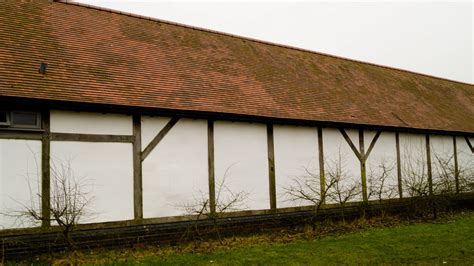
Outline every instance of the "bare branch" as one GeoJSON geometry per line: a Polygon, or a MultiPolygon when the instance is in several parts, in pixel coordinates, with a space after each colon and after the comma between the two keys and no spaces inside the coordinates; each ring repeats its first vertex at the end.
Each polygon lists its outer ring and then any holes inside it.
{"type": "Polygon", "coordinates": [[[81,218],[88,214],[85,209],[90,203],[92,199],[90,190],[85,190],[90,184],[88,180],[80,179],[76,177],[69,161],[53,160],[51,166],[51,174],[50,216],[46,216],[42,213],[40,204],[41,200],[41,193],[34,194],[30,187],[30,204],[18,202],[21,206],[21,210],[12,212],[7,215],[29,223],[38,224],[44,222],[55,222],[62,230],[63,235],[70,248],[75,247],[70,234],[78,223],[81,218]],[[34,200],[38,197],[38,201],[34,200]]]}
{"type": "Polygon", "coordinates": [[[371,199],[375,198],[380,201],[384,199],[389,199],[394,198],[397,194],[397,186],[388,184],[389,180],[395,180],[393,169],[394,171],[396,164],[395,162],[389,163],[385,157],[382,157],[379,164],[377,166],[375,171],[372,167],[369,167],[369,172],[367,180],[368,182],[368,198],[371,199]]]}

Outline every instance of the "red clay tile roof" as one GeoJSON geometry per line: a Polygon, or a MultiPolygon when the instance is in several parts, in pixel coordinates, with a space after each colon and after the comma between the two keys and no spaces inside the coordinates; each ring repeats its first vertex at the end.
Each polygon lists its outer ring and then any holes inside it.
{"type": "Polygon", "coordinates": [[[474,134],[474,86],[470,85],[293,48],[286,47],[180,25],[65,3],[21,3],[17,0],[0,3],[0,96],[6,96],[140,107],[225,113],[289,119],[312,120],[466,132],[474,134]],[[37,72],[40,62],[48,63],[47,74],[43,76],[37,72]]]}

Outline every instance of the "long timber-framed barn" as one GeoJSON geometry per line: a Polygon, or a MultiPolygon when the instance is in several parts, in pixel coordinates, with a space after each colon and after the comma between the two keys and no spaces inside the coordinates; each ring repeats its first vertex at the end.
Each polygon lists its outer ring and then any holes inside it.
{"type": "MultiPolygon", "coordinates": [[[[87,181],[87,192],[93,199],[88,207],[92,214],[80,222],[96,224],[123,221],[131,224],[149,221],[162,222],[185,219],[183,207],[201,197],[209,199],[211,211],[219,200],[240,191],[246,196],[234,211],[238,214],[276,213],[280,210],[305,206],[308,202],[288,199],[287,191],[296,177],[312,174],[324,183],[332,167],[341,166],[344,186],[358,185],[358,192],[350,201],[367,202],[374,199],[368,179],[382,169],[387,173],[386,186],[393,188],[386,198],[402,198],[411,196],[403,180],[409,171],[416,171],[411,162],[419,162],[421,175],[434,180],[443,155],[454,168],[457,177],[461,172],[468,175],[474,166],[474,85],[463,83],[231,35],[80,4],[57,2],[25,3],[14,1],[0,4],[0,214],[0,230],[12,234],[18,230],[42,225],[22,222],[11,214],[29,204],[34,204],[48,216],[53,177],[65,163],[76,178],[87,181]]],[[[462,187],[456,179],[457,190],[470,189],[468,185],[462,187]]],[[[43,221],[42,227],[50,227],[49,221],[43,221]]]]}

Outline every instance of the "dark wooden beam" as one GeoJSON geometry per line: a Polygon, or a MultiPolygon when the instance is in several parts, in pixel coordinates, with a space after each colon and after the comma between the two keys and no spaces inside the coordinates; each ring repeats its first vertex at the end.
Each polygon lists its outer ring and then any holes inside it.
{"type": "Polygon", "coordinates": [[[468,137],[466,136],[465,138],[466,142],[468,145],[472,153],[474,153],[474,148],[470,141],[468,137]]]}
{"type": "Polygon", "coordinates": [[[88,134],[65,133],[64,133],[51,133],[51,141],[66,141],[89,142],[99,142],[122,143],[132,143],[134,140],[134,136],[128,135],[110,135],[88,134]]]}
{"type": "Polygon", "coordinates": [[[395,134],[396,143],[396,147],[397,165],[397,177],[398,183],[399,197],[402,198],[403,198],[402,176],[401,167],[401,162],[400,147],[400,143],[399,134],[397,131],[395,134]]]}
{"type": "Polygon", "coordinates": [[[320,182],[320,193],[322,201],[322,204],[325,204],[325,200],[326,194],[325,196],[326,185],[325,178],[324,157],[323,136],[323,131],[321,127],[318,127],[318,142],[319,158],[319,162],[320,182]]]}
{"type": "Polygon", "coordinates": [[[276,190],[275,169],[274,148],[274,142],[273,125],[271,124],[267,124],[267,147],[268,155],[269,177],[269,186],[270,204],[270,208],[272,209],[276,209],[277,207],[276,196],[276,190]]]}
{"type": "Polygon", "coordinates": [[[364,130],[359,128],[359,151],[357,149],[352,141],[343,128],[339,130],[353,151],[356,156],[359,160],[360,164],[361,176],[362,196],[364,202],[368,202],[367,182],[366,173],[366,161],[369,155],[380,135],[382,131],[378,131],[371,142],[367,155],[365,152],[364,139],[364,130]]]}
{"type": "Polygon", "coordinates": [[[385,132],[398,132],[424,134],[451,135],[474,137],[474,132],[467,132],[451,130],[413,128],[406,126],[389,126],[382,124],[374,124],[370,125],[366,124],[348,123],[299,119],[262,117],[263,116],[236,114],[224,113],[205,111],[186,110],[159,108],[127,106],[120,105],[100,104],[89,103],[39,99],[28,99],[17,97],[12,97],[0,96],[0,106],[25,106],[36,109],[39,109],[47,107],[53,109],[78,111],[103,112],[129,114],[137,114],[155,116],[176,116],[197,119],[206,119],[233,121],[251,122],[258,123],[267,123],[289,125],[317,127],[354,129],[377,130],[381,130],[385,132]]]}
{"type": "Polygon", "coordinates": [[[432,195],[433,195],[433,185],[432,174],[431,155],[430,134],[426,134],[426,144],[427,162],[427,169],[429,188],[429,194],[432,195]]]}
{"type": "Polygon", "coordinates": [[[143,191],[142,178],[141,141],[141,115],[133,115],[133,139],[134,137],[133,146],[133,182],[134,194],[133,192],[134,198],[134,219],[143,219],[143,191]]]}
{"type": "Polygon", "coordinates": [[[454,167],[455,168],[454,171],[455,179],[456,193],[459,193],[459,169],[458,160],[457,149],[457,145],[456,136],[453,136],[453,149],[454,167]]]}
{"type": "Polygon", "coordinates": [[[347,134],[344,129],[339,129],[339,130],[345,139],[347,143],[348,143],[350,147],[353,151],[356,156],[359,160],[362,160],[363,158],[355,146],[350,138],[347,134]]]}
{"type": "Polygon", "coordinates": [[[42,126],[43,132],[41,142],[42,140],[42,148],[41,165],[42,169],[41,180],[41,200],[42,224],[43,227],[50,227],[50,114],[49,110],[42,111],[42,126]]]}
{"type": "Polygon", "coordinates": [[[382,132],[383,131],[377,131],[371,142],[367,151],[366,153],[364,150],[364,130],[360,128],[359,133],[359,141],[361,158],[363,158],[361,161],[361,174],[362,188],[363,198],[364,202],[368,202],[368,194],[366,172],[366,162],[369,156],[382,132]]]}
{"type": "Polygon", "coordinates": [[[361,178],[362,192],[363,200],[364,202],[368,202],[367,182],[366,179],[366,162],[365,158],[366,158],[365,154],[364,141],[364,130],[360,129],[359,132],[359,144],[360,158],[361,178]]]}
{"type": "Polygon", "coordinates": [[[368,202],[367,184],[366,169],[366,162],[380,135],[381,135],[381,131],[378,131],[372,140],[368,150],[365,153],[364,136],[364,130],[359,128],[359,151],[357,149],[352,141],[344,129],[339,129],[344,138],[351,148],[358,159],[359,159],[361,172],[361,176],[362,194],[364,202],[368,202]]]}
{"type": "Polygon", "coordinates": [[[0,130],[0,139],[11,139],[30,140],[42,140],[43,138],[43,133],[42,131],[38,132],[20,131],[8,130],[0,130]]]}
{"type": "Polygon", "coordinates": [[[154,138],[147,146],[143,151],[141,155],[141,160],[143,161],[153,150],[166,135],[173,127],[179,120],[180,119],[176,117],[172,117],[168,123],[165,126],[154,138]]]}
{"type": "Polygon", "coordinates": [[[209,192],[209,196],[210,210],[211,214],[215,214],[216,212],[215,185],[215,167],[214,162],[215,164],[214,157],[214,121],[212,120],[208,120],[208,178],[209,192]]]}

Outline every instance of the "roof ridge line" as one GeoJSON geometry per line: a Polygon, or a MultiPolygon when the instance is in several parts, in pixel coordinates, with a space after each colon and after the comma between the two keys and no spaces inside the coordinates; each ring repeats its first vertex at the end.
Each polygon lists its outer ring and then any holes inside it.
{"type": "Polygon", "coordinates": [[[418,75],[445,81],[457,83],[465,85],[474,86],[474,83],[470,83],[432,75],[404,69],[364,61],[325,53],[289,45],[276,43],[272,42],[234,34],[210,29],[190,25],[166,20],[156,18],[132,13],[109,8],[76,2],[72,0],[52,0],[55,2],[103,11],[127,16],[162,23],[177,26],[210,33],[222,35],[248,41],[290,49],[319,55],[364,64],[407,73],[418,75]]]}

